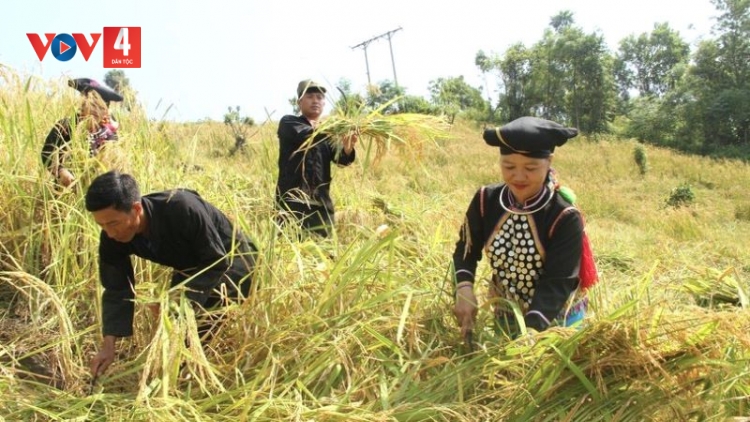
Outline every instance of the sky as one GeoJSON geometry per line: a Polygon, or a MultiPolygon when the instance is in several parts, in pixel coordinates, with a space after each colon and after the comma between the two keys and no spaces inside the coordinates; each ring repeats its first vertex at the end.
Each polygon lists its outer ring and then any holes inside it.
{"type": "Polygon", "coordinates": [[[387,37],[369,43],[367,51],[371,83],[395,78],[408,94],[429,98],[428,85],[432,79],[463,76],[470,85],[493,91],[494,78],[484,78],[473,62],[478,51],[501,54],[511,45],[520,42],[529,46],[541,39],[551,17],[564,10],[572,11],[575,24],[588,33],[596,31],[603,35],[610,50],[615,52],[621,39],[653,30],[655,23],[666,22],[692,46],[702,39],[713,38],[711,30],[718,12],[709,0],[538,0],[515,1],[495,0],[432,1],[380,0],[376,1],[338,0],[301,1],[297,0],[180,0],[132,0],[125,2],[78,0],[5,0],[0,11],[0,63],[23,75],[56,81],[69,77],[89,77],[102,81],[107,71],[103,66],[103,40],[99,41],[87,62],[80,52],[66,63],[56,60],[49,51],[41,62],[25,34],[64,33],[102,33],[102,27],[141,27],[141,69],[123,69],[150,118],[189,121],[204,119],[222,120],[228,106],[241,106],[241,114],[262,122],[269,118],[275,120],[293,111],[289,102],[300,80],[310,78],[329,86],[329,108],[337,97],[336,84],[343,78],[350,81],[354,91],[364,92],[368,82],[364,50],[353,46],[390,31],[393,63],[387,37]]]}

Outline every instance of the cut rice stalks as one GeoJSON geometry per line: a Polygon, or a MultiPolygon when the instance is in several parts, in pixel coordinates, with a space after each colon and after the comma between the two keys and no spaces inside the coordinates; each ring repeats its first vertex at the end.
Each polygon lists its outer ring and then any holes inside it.
{"type": "Polygon", "coordinates": [[[358,142],[365,150],[364,165],[365,169],[369,164],[376,166],[389,151],[394,147],[407,154],[412,158],[419,158],[427,141],[435,144],[438,139],[447,138],[448,123],[442,117],[412,113],[386,114],[381,112],[401,98],[397,97],[372,111],[366,111],[364,105],[357,107],[337,108],[327,117],[320,124],[308,139],[300,146],[300,151],[306,152],[319,142],[329,142],[339,154],[343,149],[345,140],[353,136],[358,136],[358,142]]]}
{"type": "Polygon", "coordinates": [[[712,268],[701,269],[691,268],[696,275],[687,279],[682,287],[694,296],[697,305],[710,308],[729,305],[747,308],[750,304],[747,287],[740,282],[739,275],[735,268],[730,268],[722,271],[712,268]],[[733,272],[736,277],[731,277],[733,272]]]}

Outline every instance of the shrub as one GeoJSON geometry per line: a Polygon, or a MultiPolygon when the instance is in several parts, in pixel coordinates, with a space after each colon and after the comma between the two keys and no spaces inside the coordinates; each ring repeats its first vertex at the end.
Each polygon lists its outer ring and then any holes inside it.
{"type": "Polygon", "coordinates": [[[750,221],[750,203],[739,205],[735,208],[735,217],[737,220],[746,221],[750,221]]]}
{"type": "Polygon", "coordinates": [[[695,198],[695,195],[691,187],[688,183],[685,183],[671,190],[670,195],[667,201],[667,205],[677,208],[686,205],[691,205],[695,198]]]}
{"type": "Polygon", "coordinates": [[[640,144],[635,147],[634,152],[634,159],[639,169],[641,175],[644,176],[648,169],[648,159],[646,151],[643,145],[640,144]]]}

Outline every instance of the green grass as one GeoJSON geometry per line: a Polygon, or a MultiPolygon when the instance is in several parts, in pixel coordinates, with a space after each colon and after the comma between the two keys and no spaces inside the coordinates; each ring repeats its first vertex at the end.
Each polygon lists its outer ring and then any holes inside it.
{"type": "MultiPolygon", "coordinates": [[[[481,129],[460,121],[450,129],[448,138],[425,144],[418,156],[394,148],[375,166],[334,169],[333,197],[337,203],[337,237],[322,242],[296,241],[292,233],[280,232],[272,220],[277,151],[274,122],[266,122],[240,155],[228,156],[235,139],[222,123],[149,122],[140,111],[119,113],[121,139],[109,156],[90,160],[81,144],[74,153],[79,181],[77,188],[59,193],[41,166],[38,152],[49,129],[59,117],[72,114],[78,97],[60,81],[41,81],[0,68],[0,279],[0,418],[9,420],[422,421],[535,420],[542,421],[725,420],[750,414],[750,316],[741,305],[697,306],[701,298],[748,293],[750,252],[743,239],[750,237],[746,188],[750,183],[750,167],[738,161],[714,160],[648,147],[648,172],[642,175],[633,159],[634,140],[578,137],[557,150],[553,163],[564,184],[576,191],[601,270],[601,283],[591,292],[592,314],[582,330],[554,329],[539,335],[535,343],[508,341],[493,332],[488,304],[482,305],[475,336],[481,348],[467,356],[452,316],[449,261],[464,211],[478,186],[499,181],[499,155],[481,140],[481,129]],[[100,343],[100,288],[97,273],[97,226],[83,208],[82,193],[95,174],[114,165],[136,176],[144,192],[179,187],[195,189],[239,223],[261,248],[255,293],[247,302],[228,308],[228,322],[206,349],[185,344],[186,337],[196,343],[191,308],[174,293],[163,291],[169,271],[135,259],[138,282],[134,337],[118,342],[118,359],[92,388],[87,364],[100,343]],[[672,188],[688,183],[696,196],[691,204],[676,209],[664,206],[672,188]],[[29,372],[30,360],[46,368],[58,386],[29,372]],[[157,301],[171,310],[155,320],[144,305],[157,301]],[[390,226],[386,234],[375,233],[382,224],[390,226]]],[[[484,292],[489,271],[482,261],[477,292],[484,292]]]]}

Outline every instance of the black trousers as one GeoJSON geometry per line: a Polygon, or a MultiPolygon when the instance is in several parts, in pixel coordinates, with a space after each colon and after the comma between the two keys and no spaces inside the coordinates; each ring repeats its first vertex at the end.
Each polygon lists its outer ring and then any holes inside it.
{"type": "Polygon", "coordinates": [[[234,256],[231,266],[225,273],[220,283],[213,291],[209,293],[208,297],[201,307],[196,306],[196,315],[198,326],[198,334],[202,341],[209,342],[216,330],[220,327],[224,320],[223,313],[210,312],[244,300],[250,294],[255,268],[255,257],[257,250],[253,244],[248,242],[237,249],[241,252],[234,256]]]}
{"type": "Polygon", "coordinates": [[[291,219],[305,230],[316,234],[322,237],[327,237],[331,235],[333,229],[334,219],[334,210],[321,205],[314,205],[298,202],[285,201],[276,204],[280,212],[276,219],[282,226],[290,223],[291,219]]]}

